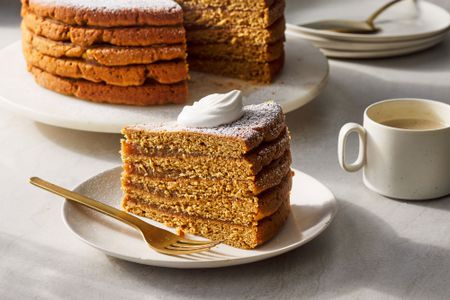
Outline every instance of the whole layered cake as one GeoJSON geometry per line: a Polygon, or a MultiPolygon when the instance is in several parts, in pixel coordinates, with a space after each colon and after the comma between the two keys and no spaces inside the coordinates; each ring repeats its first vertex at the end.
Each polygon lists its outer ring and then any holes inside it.
{"type": "Polygon", "coordinates": [[[97,102],[138,105],[147,105],[185,102],[187,95],[187,73],[185,31],[183,25],[183,13],[181,7],[171,0],[146,1],[142,0],[124,0],[118,1],[96,0],[22,0],[22,17],[23,50],[29,71],[33,74],[38,84],[57,92],[97,102]]]}
{"type": "Polygon", "coordinates": [[[129,126],[123,129],[122,154],[123,163],[122,186],[124,193],[123,208],[129,212],[150,218],[176,228],[236,247],[247,249],[254,248],[272,238],[283,225],[290,211],[291,168],[290,140],[281,107],[274,103],[267,103],[242,107],[242,101],[238,91],[223,95],[215,94],[208,97],[190,107],[186,107],[180,115],[177,122],[129,126]]]}
{"type": "Polygon", "coordinates": [[[37,83],[44,87],[57,92],[96,102],[136,105],[149,105],[186,102],[188,71],[186,60],[188,56],[190,69],[264,83],[270,83],[283,66],[284,56],[284,0],[258,0],[254,1],[226,0],[129,0],[112,1],[104,0],[22,0],[22,21],[23,50],[29,71],[33,74],[37,83]]]}

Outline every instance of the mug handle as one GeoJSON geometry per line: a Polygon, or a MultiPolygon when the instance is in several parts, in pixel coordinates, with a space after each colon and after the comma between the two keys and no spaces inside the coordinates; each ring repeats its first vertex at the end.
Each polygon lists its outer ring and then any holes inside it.
{"type": "Polygon", "coordinates": [[[346,123],[341,129],[339,133],[338,142],[338,158],[341,168],[349,172],[353,172],[357,171],[362,168],[365,163],[366,143],[366,131],[363,127],[358,124],[354,123],[346,123]],[[352,163],[346,164],[346,151],[347,139],[349,135],[354,132],[358,133],[359,140],[359,151],[357,159],[352,163]]]}

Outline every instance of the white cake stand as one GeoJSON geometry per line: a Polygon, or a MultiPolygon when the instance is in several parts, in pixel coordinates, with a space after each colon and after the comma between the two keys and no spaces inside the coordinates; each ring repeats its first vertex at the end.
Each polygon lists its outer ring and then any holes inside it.
{"type": "MultiPolygon", "coordinates": [[[[21,49],[21,43],[17,42],[0,50],[0,105],[10,109],[17,113],[39,122],[55,126],[88,131],[118,133],[123,126],[139,123],[154,122],[162,122],[175,119],[184,105],[171,105],[148,107],[139,107],[93,103],[66,96],[44,89],[36,84],[31,74],[27,72],[21,49]]],[[[208,94],[219,92],[226,92],[236,88],[242,90],[245,97],[244,104],[254,104],[272,100],[278,102],[283,108],[284,112],[292,111],[304,105],[316,97],[322,91],[326,84],[329,70],[327,60],[321,52],[307,42],[295,35],[287,33],[285,46],[286,50],[285,67],[274,83],[267,85],[254,84],[243,81],[200,73],[192,72],[190,84],[190,98],[188,103],[195,101],[208,94]]]]}

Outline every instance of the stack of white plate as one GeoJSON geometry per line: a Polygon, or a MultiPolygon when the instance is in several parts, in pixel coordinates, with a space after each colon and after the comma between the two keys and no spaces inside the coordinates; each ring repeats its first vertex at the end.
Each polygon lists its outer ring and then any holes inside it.
{"type": "MultiPolygon", "coordinates": [[[[424,50],[433,46],[439,43],[445,39],[450,29],[450,14],[445,10],[431,3],[423,1],[405,1],[394,6],[387,10],[376,22],[376,26],[382,30],[374,34],[357,34],[341,33],[324,30],[319,30],[291,24],[287,25],[289,31],[297,34],[311,42],[323,52],[327,57],[360,59],[363,58],[378,58],[396,56],[408,54],[424,50]]],[[[360,20],[364,20],[367,16],[366,12],[361,12],[361,16],[355,16],[355,11],[353,11],[351,19],[360,20]]],[[[338,17],[345,18],[345,11],[338,17]]],[[[320,6],[316,6],[315,10],[320,10],[320,6]]],[[[287,21],[298,22],[295,20],[289,20],[287,21]]],[[[330,17],[330,19],[336,19],[336,17],[330,17]]],[[[363,0],[359,5],[363,5],[363,0]]]]}

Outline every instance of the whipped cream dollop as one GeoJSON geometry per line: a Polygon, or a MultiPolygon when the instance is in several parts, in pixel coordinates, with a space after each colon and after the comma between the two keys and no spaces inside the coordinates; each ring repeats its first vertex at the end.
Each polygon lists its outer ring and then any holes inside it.
{"type": "Polygon", "coordinates": [[[176,121],[181,125],[188,127],[214,127],[233,122],[239,119],[243,116],[243,110],[242,93],[238,90],[234,90],[225,94],[219,94],[217,93],[209,95],[196,102],[194,102],[192,106],[185,106],[176,121]]]}

